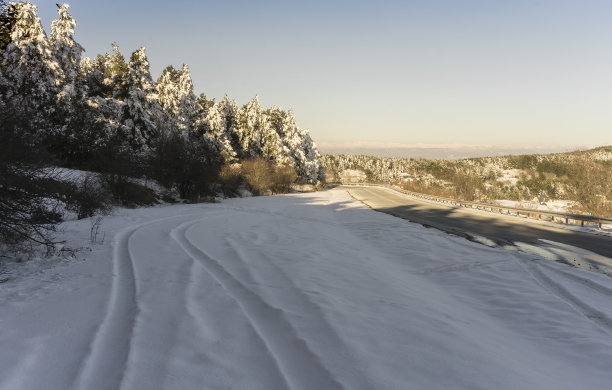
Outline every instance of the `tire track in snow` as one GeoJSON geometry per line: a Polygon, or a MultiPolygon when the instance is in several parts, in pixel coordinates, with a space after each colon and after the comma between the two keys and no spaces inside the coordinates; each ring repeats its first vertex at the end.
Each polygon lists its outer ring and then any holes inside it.
{"type": "Polygon", "coordinates": [[[247,277],[246,282],[254,285],[267,283],[252,272],[246,264],[250,261],[257,260],[258,265],[267,265],[266,273],[274,276],[268,278],[275,281],[275,287],[283,287],[283,292],[281,298],[283,302],[283,307],[290,308],[297,307],[301,308],[300,314],[304,326],[315,329],[319,343],[325,345],[325,348],[333,350],[342,358],[344,368],[349,372],[345,377],[351,382],[346,384],[349,389],[370,389],[375,388],[369,381],[367,377],[362,376],[356,367],[347,351],[346,345],[338,334],[328,321],[320,307],[315,304],[308,296],[302,292],[291,278],[265,254],[257,250],[252,250],[247,254],[236,241],[227,237],[226,241],[228,245],[242,263],[247,277]]]}
{"type": "Polygon", "coordinates": [[[506,260],[499,260],[497,261],[481,261],[459,264],[452,264],[435,267],[431,268],[427,268],[415,271],[412,273],[426,275],[431,274],[446,273],[450,272],[467,271],[474,268],[485,267],[495,264],[502,263],[506,260]]]}
{"type": "Polygon", "coordinates": [[[73,388],[80,389],[119,389],[124,378],[131,347],[131,342],[139,310],[136,295],[136,288],[135,271],[129,244],[130,240],[137,231],[147,226],[168,220],[190,216],[194,214],[184,214],[157,219],[140,224],[130,226],[117,233],[114,239],[115,245],[113,253],[113,275],[110,296],[103,320],[97,330],[79,371],[75,379],[73,388]]]}
{"type": "Polygon", "coordinates": [[[562,275],[567,278],[575,281],[611,299],[612,299],[612,288],[602,285],[592,280],[579,276],[567,271],[557,269],[543,262],[542,265],[554,272],[558,274],[562,275]]]}
{"type": "Polygon", "coordinates": [[[197,221],[183,224],[172,232],[172,236],[183,248],[188,254],[210,273],[213,278],[236,300],[262,340],[264,344],[274,359],[288,388],[298,390],[327,389],[325,390],[342,389],[341,385],[321,363],[319,359],[309,348],[305,341],[301,339],[291,324],[286,318],[283,311],[269,305],[258,295],[237,280],[216,260],[206,254],[190,242],[186,235],[188,229],[197,223],[197,221]]]}
{"type": "Polygon", "coordinates": [[[573,294],[560,283],[554,280],[543,272],[537,264],[529,263],[522,259],[518,259],[523,268],[543,287],[566,302],[578,312],[598,326],[611,337],[612,335],[612,319],[604,313],[588,304],[573,294]]]}
{"type": "Polygon", "coordinates": [[[119,389],[123,379],[130,349],[130,345],[137,314],[139,309],[136,299],[136,284],[134,276],[134,269],[129,246],[130,239],[143,225],[136,225],[123,230],[115,238],[116,245],[114,249],[113,262],[113,279],[110,298],[105,317],[98,330],[91,346],[89,354],[84,361],[83,368],[75,384],[75,388],[82,389],[119,389]]]}

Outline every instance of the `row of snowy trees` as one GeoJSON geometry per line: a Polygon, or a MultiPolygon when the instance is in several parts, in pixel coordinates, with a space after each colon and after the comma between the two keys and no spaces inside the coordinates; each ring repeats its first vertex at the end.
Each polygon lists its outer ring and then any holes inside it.
{"type": "MultiPolygon", "coordinates": [[[[195,94],[189,68],[186,64],[178,70],[168,65],[156,82],[152,77],[144,47],[134,51],[127,63],[115,43],[112,53],[99,55],[95,58],[82,58],[83,47],[74,40],[75,21],[68,12],[68,4],[58,5],[58,18],[52,22],[49,37],[45,32],[37,15],[37,7],[29,2],[9,3],[3,8],[0,30],[0,109],[3,131],[7,129],[23,138],[31,147],[43,148],[68,166],[84,166],[101,155],[128,156],[130,161],[148,161],[147,156],[159,154],[169,139],[187,146],[204,163],[218,167],[246,159],[260,157],[280,165],[289,164],[294,166],[300,179],[314,184],[325,178],[319,163],[319,153],[308,132],[297,126],[292,112],[275,107],[267,109],[261,107],[257,97],[242,107],[227,97],[219,101],[195,94]]],[[[163,157],[157,156],[158,163],[165,164],[163,157]]]]}

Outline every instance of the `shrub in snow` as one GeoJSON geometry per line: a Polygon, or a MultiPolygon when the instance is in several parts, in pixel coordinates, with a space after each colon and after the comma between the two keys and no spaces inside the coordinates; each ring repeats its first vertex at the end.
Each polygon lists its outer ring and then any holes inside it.
{"type": "Polygon", "coordinates": [[[219,175],[219,181],[221,185],[221,188],[225,196],[233,196],[238,193],[238,190],[243,181],[242,173],[240,164],[225,164],[221,169],[219,175]]]}
{"type": "Polygon", "coordinates": [[[103,185],[98,175],[91,174],[87,174],[74,183],[69,184],[73,187],[69,189],[66,199],[66,208],[76,213],[78,219],[88,218],[100,213],[107,214],[111,209],[111,195],[103,185]]]}
{"type": "Polygon", "coordinates": [[[241,164],[240,170],[242,177],[247,184],[254,195],[263,195],[275,193],[283,193],[288,192],[291,186],[296,180],[297,176],[293,167],[287,164],[283,165],[279,165],[260,157],[258,158],[243,160],[241,164]]]}

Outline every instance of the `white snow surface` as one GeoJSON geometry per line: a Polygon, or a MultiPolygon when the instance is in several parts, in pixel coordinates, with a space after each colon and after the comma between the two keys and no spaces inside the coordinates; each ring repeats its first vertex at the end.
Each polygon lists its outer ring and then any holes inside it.
{"type": "MultiPolygon", "coordinates": [[[[1,276],[10,278],[0,285],[0,389],[534,389],[610,389],[612,377],[612,278],[545,259],[536,253],[492,248],[373,211],[353,200],[345,191],[335,191],[227,200],[214,204],[180,205],[120,211],[102,221],[107,240],[80,253],[81,260],[56,261],[34,260],[21,264],[4,264],[1,276]]],[[[66,222],[63,227],[69,246],[83,246],[90,237],[90,220],[66,222]]]]}

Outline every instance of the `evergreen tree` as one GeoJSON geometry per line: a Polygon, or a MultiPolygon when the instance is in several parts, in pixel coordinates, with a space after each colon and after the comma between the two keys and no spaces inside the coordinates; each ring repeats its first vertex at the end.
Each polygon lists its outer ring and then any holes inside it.
{"type": "Polygon", "coordinates": [[[286,112],[278,109],[276,122],[277,124],[277,131],[282,141],[283,146],[282,147],[283,155],[293,163],[297,165],[296,157],[296,150],[300,147],[301,139],[299,136],[299,131],[292,111],[290,110],[286,112]]]}
{"type": "Polygon", "coordinates": [[[177,119],[179,115],[179,98],[178,85],[180,76],[179,71],[175,70],[171,64],[163,70],[157,82],[156,86],[158,94],[158,101],[163,110],[164,119],[169,128],[178,129],[177,119]]]}
{"type": "Polygon", "coordinates": [[[299,176],[303,178],[308,182],[316,184],[319,180],[324,180],[324,173],[319,162],[320,155],[308,131],[306,130],[298,130],[296,138],[300,141],[292,152],[296,167],[299,176]]]}
{"type": "Polygon", "coordinates": [[[113,55],[106,54],[98,55],[93,61],[86,57],[80,63],[76,80],[76,89],[80,95],[80,99],[76,99],[67,130],[68,158],[64,159],[68,164],[81,164],[85,161],[90,161],[91,167],[96,170],[107,171],[106,165],[118,162],[125,165],[125,156],[131,154],[133,140],[131,136],[133,127],[126,126],[126,120],[128,108],[125,100],[128,95],[127,85],[128,67],[116,44],[113,44],[113,55]]]}
{"type": "Polygon", "coordinates": [[[236,158],[236,153],[231,145],[230,136],[226,131],[226,125],[225,118],[222,113],[220,104],[213,104],[209,109],[203,123],[203,137],[219,155],[221,159],[220,163],[230,164],[234,162],[236,158]]]}
{"type": "Polygon", "coordinates": [[[225,136],[229,139],[231,147],[237,157],[242,157],[242,149],[240,141],[238,123],[238,117],[239,109],[235,100],[230,101],[228,96],[225,95],[224,99],[218,103],[218,111],[222,119],[222,125],[225,136]]]}
{"type": "Polygon", "coordinates": [[[126,78],[127,96],[124,102],[126,110],[124,123],[128,132],[127,136],[132,147],[137,150],[145,146],[150,146],[152,140],[156,135],[162,120],[162,114],[161,107],[158,102],[158,98],[153,80],[150,73],[150,70],[144,47],[133,52],[128,67],[128,73],[126,78]]]}
{"type": "Polygon", "coordinates": [[[245,105],[238,113],[238,127],[237,136],[240,147],[240,157],[245,158],[249,158],[263,156],[263,143],[265,138],[272,140],[270,128],[267,117],[259,103],[258,96],[255,96],[255,98],[245,105]]]}
{"type": "Polygon", "coordinates": [[[104,84],[108,90],[112,91],[112,98],[123,101],[127,95],[127,90],[126,81],[128,70],[128,66],[123,55],[120,53],[117,43],[112,43],[113,51],[113,56],[106,55],[102,57],[105,61],[104,66],[104,84]]]}
{"type": "Polygon", "coordinates": [[[177,122],[179,131],[189,135],[194,130],[198,112],[202,109],[199,106],[193,89],[193,85],[188,65],[184,63],[179,74],[178,81],[178,101],[179,101],[177,122]]]}
{"type": "Polygon", "coordinates": [[[66,4],[58,5],[58,12],[59,18],[53,21],[51,25],[51,36],[50,41],[54,54],[56,60],[62,73],[62,86],[64,95],[71,96],[76,94],[74,83],[79,71],[79,67],[81,59],[81,55],[84,50],[83,47],[74,40],[74,30],[76,25],[75,21],[68,12],[69,6],[66,4]]]}
{"type": "Polygon", "coordinates": [[[0,76],[0,110],[22,118],[13,122],[35,137],[32,141],[42,141],[53,132],[53,116],[55,112],[55,105],[61,79],[61,72],[58,64],[53,55],[50,45],[37,14],[37,7],[27,1],[15,5],[16,15],[11,35],[11,41],[1,53],[0,76]]]}
{"type": "Polygon", "coordinates": [[[206,95],[202,93],[197,97],[197,102],[200,108],[199,116],[205,118],[208,114],[209,110],[213,107],[215,103],[215,99],[208,99],[206,95]]]}
{"type": "Polygon", "coordinates": [[[112,98],[113,92],[112,86],[108,82],[108,86],[105,82],[106,67],[110,60],[109,54],[99,55],[92,61],[88,56],[81,61],[79,72],[84,81],[84,86],[86,89],[85,94],[89,97],[99,96],[106,98],[112,98]]]}
{"type": "Polygon", "coordinates": [[[16,18],[17,11],[17,7],[15,3],[8,3],[4,0],[0,0],[0,52],[2,52],[11,41],[11,34],[16,18]]]}
{"type": "Polygon", "coordinates": [[[278,134],[270,125],[263,128],[260,138],[260,153],[262,157],[268,160],[274,161],[278,163],[284,163],[282,156],[283,152],[282,147],[282,142],[278,134]]]}
{"type": "Polygon", "coordinates": [[[66,164],[73,164],[81,157],[76,157],[87,143],[83,144],[84,139],[80,135],[89,131],[89,123],[80,119],[85,115],[91,114],[83,111],[90,109],[85,106],[86,92],[84,81],[80,76],[80,69],[81,55],[84,50],[82,46],[74,40],[74,30],[76,23],[69,13],[67,4],[58,5],[58,18],[52,22],[51,27],[50,44],[54,58],[59,67],[60,75],[59,93],[55,108],[55,121],[57,125],[57,131],[48,140],[47,146],[51,152],[66,164]]]}
{"type": "Polygon", "coordinates": [[[285,163],[289,161],[295,166],[298,176],[308,182],[315,183],[324,180],[324,172],[319,162],[320,155],[307,130],[302,130],[298,128],[292,111],[285,112],[279,108],[275,107],[267,111],[272,128],[277,132],[282,143],[279,161],[285,163]]]}
{"type": "Polygon", "coordinates": [[[266,115],[270,124],[270,128],[278,135],[279,142],[280,142],[278,155],[276,159],[278,163],[282,164],[293,163],[293,159],[291,158],[287,140],[290,136],[290,131],[296,127],[292,115],[278,107],[273,107],[265,111],[266,115]]]}

